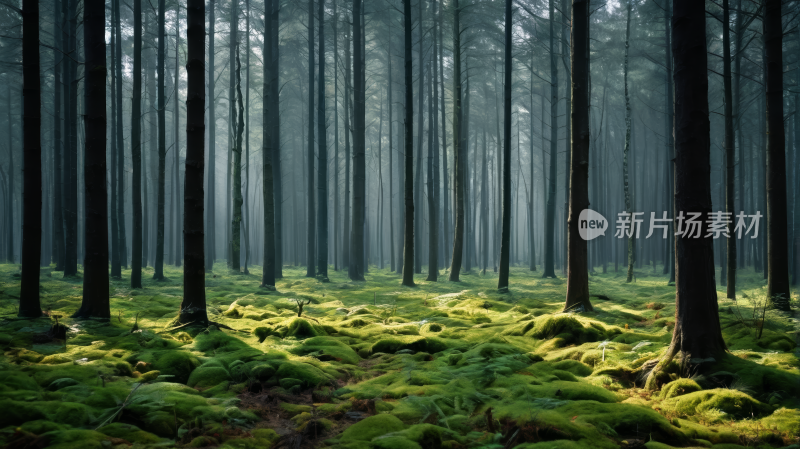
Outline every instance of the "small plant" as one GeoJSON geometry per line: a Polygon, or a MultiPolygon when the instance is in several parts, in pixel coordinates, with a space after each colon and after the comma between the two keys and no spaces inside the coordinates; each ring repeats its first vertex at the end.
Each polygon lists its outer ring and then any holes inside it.
{"type": "Polygon", "coordinates": [[[304,306],[310,304],[312,302],[311,298],[291,298],[293,299],[290,299],[296,303],[297,311],[297,316],[300,317],[302,316],[304,306]]]}

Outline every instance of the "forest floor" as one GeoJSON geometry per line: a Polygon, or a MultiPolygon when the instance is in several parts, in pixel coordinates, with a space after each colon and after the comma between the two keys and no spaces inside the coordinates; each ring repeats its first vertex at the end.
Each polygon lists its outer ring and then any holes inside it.
{"type": "Polygon", "coordinates": [[[590,291],[610,299],[593,298],[594,312],[562,313],[566,284],[564,279],[544,279],[522,267],[511,268],[511,294],[496,293],[496,273],[462,275],[462,282],[424,282],[425,275],[417,275],[417,288],[401,287],[399,276],[372,266],[365,283],[349,282],[345,272],[330,272],[330,284],[305,277],[305,268],[285,267],[275,293],[259,288],[260,267],[251,267],[251,275],[233,274],[220,262],[207,277],[208,317],[220,326],[171,330],[182,297],[181,268],[166,267],[167,281],[152,281],[152,268],[144,270],[145,286],[140,290],[129,289],[129,270],[111,284],[111,322],[71,319],[81,300],[81,277],[66,279],[49,268],[42,269],[41,301],[50,318],[18,320],[19,265],[0,264],[0,446],[11,448],[205,447],[244,448],[554,448],[787,447],[800,448],[800,357],[797,318],[762,308],[766,283],[752,270],[740,271],[739,301],[725,300],[724,287],[719,288],[720,319],[729,353],[700,372],[683,373],[673,362],[658,379],[659,391],[642,390],[649,363],[665,353],[674,324],[674,286],[668,286],[659,266],[636,269],[636,282],[626,285],[623,270],[590,276],[590,291]],[[310,301],[298,319],[296,301],[310,301]]]}

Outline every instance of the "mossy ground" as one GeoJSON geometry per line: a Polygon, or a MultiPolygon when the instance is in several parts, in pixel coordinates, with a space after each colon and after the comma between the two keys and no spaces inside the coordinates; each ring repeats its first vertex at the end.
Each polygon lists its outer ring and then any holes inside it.
{"type": "Polygon", "coordinates": [[[769,311],[761,338],[757,340],[753,307],[766,294],[760,273],[742,270],[738,303],[726,299],[720,288],[720,318],[730,353],[702,373],[683,373],[673,364],[658,379],[663,391],[642,390],[645,363],[663,355],[674,327],[674,288],[648,267],[636,271],[636,283],[625,284],[622,271],[590,276],[591,293],[610,296],[610,301],[593,298],[594,312],[561,314],[566,287],[564,279],[544,279],[522,267],[511,268],[511,294],[497,294],[495,274],[465,273],[460,283],[417,281],[417,288],[401,287],[399,276],[372,266],[365,283],[348,282],[345,272],[329,271],[330,284],[305,277],[305,268],[286,267],[275,292],[259,289],[260,267],[251,267],[251,275],[231,274],[221,262],[206,276],[209,318],[233,329],[170,329],[182,297],[181,269],[166,267],[167,281],[151,281],[152,269],[145,269],[143,290],[129,289],[129,270],[111,286],[111,323],[68,319],[81,303],[81,279],[42,269],[42,307],[67,326],[67,341],[54,341],[46,335],[55,318],[16,319],[19,291],[18,265],[0,265],[0,347],[0,445],[12,447],[224,447],[228,448],[297,447],[380,448],[517,448],[712,447],[780,447],[800,443],[800,370],[796,341],[797,320],[769,311]],[[298,319],[294,299],[311,300],[298,319]]]}

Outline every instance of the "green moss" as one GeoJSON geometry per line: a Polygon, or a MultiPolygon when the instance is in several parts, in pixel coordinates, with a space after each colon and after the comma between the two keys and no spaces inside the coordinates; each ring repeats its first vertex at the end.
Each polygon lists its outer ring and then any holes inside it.
{"type": "Polygon", "coordinates": [[[202,389],[211,387],[230,380],[231,378],[229,371],[221,366],[201,366],[192,372],[187,382],[188,386],[202,389]]]}
{"type": "Polygon", "coordinates": [[[304,341],[302,345],[291,350],[292,353],[299,355],[310,355],[321,360],[334,360],[355,365],[361,360],[358,354],[349,346],[331,337],[313,337],[304,341]]]}
{"type": "Polygon", "coordinates": [[[586,364],[578,361],[572,360],[563,360],[553,364],[553,367],[558,370],[566,371],[581,377],[585,377],[592,374],[592,368],[586,364]]]}
{"type": "Polygon", "coordinates": [[[0,413],[0,428],[13,425],[19,425],[29,421],[44,419],[48,418],[39,408],[32,404],[24,402],[5,400],[0,400],[0,410],[13,410],[13,413],[0,413]]]}
{"type": "Polygon", "coordinates": [[[200,364],[197,358],[191,355],[181,351],[168,351],[158,356],[154,364],[154,368],[160,371],[162,375],[171,375],[170,381],[181,383],[186,383],[194,369],[200,364]]]}
{"type": "Polygon", "coordinates": [[[702,390],[702,387],[693,380],[685,378],[681,378],[664,385],[662,388],[660,396],[664,399],[668,399],[682,395],[702,390]]]}
{"type": "Polygon", "coordinates": [[[288,378],[300,381],[303,388],[307,388],[317,386],[326,383],[330,380],[330,376],[327,375],[319,369],[306,363],[290,361],[286,361],[281,363],[275,375],[279,379],[284,379],[288,378]]]}
{"type": "Polygon", "coordinates": [[[404,429],[404,424],[395,416],[388,414],[378,414],[364,419],[351,426],[344,431],[341,437],[341,441],[371,441],[373,438],[381,436],[391,432],[395,432],[404,429]]]}
{"type": "Polygon", "coordinates": [[[97,431],[106,435],[116,438],[120,438],[132,443],[149,444],[158,443],[161,439],[152,433],[146,432],[131,424],[117,423],[113,423],[102,427],[97,431]]]}
{"type": "Polygon", "coordinates": [[[673,410],[683,416],[689,416],[700,413],[716,410],[738,417],[749,417],[753,415],[760,415],[769,411],[770,407],[737,390],[723,389],[714,389],[694,392],[666,400],[663,404],[665,408],[673,410]]]}

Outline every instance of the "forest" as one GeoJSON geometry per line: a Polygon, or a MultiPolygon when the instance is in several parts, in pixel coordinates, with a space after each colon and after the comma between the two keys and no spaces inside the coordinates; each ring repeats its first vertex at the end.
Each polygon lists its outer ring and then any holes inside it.
{"type": "Polygon", "coordinates": [[[780,0],[0,0],[0,143],[0,448],[16,449],[227,448],[441,449],[800,448],[800,1],[780,0]]]}

